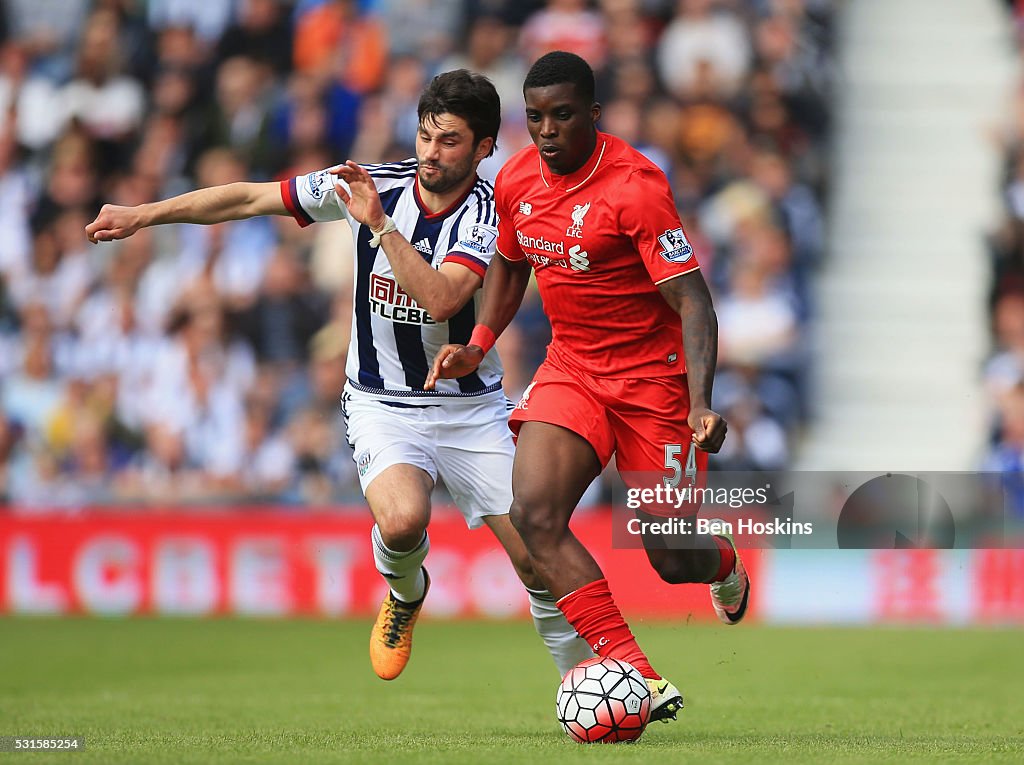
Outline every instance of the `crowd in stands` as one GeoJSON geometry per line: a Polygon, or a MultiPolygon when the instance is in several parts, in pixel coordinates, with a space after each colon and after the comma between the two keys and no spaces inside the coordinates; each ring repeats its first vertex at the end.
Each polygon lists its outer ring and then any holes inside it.
{"type": "MultiPolygon", "coordinates": [[[[992,351],[984,366],[983,380],[993,412],[988,449],[980,466],[982,470],[1003,473],[1009,498],[1017,513],[1024,518],[1024,80],[1019,75],[1014,98],[1007,111],[1005,124],[997,131],[996,138],[1004,166],[1001,193],[1005,209],[998,226],[987,238],[992,262],[992,277],[989,299],[991,319],[992,351]]],[[[1024,4],[1016,0],[1005,0],[1014,18],[1016,31],[1015,42],[1020,53],[1024,55],[1024,4]]]]}
{"type": "MultiPolygon", "coordinates": [[[[418,93],[434,73],[463,66],[490,76],[503,100],[499,151],[480,167],[492,179],[506,158],[528,143],[521,86],[531,61],[554,48],[576,51],[594,65],[603,115],[600,127],[633,143],[665,171],[716,301],[721,339],[714,405],[731,423],[725,450],[712,464],[721,469],[775,469],[788,465],[790,447],[809,417],[805,331],[814,314],[810,277],[823,255],[835,0],[53,0],[1,0],[0,42],[0,499],[11,507],[251,503],[323,506],[360,500],[338,404],[350,329],[353,269],[346,223],[299,228],[291,218],[255,219],[208,227],[179,225],[148,229],[122,242],[91,246],[82,232],[104,201],[130,206],[213,184],[281,179],[339,163],[391,161],[414,155],[418,93]]],[[[509,397],[518,398],[542,358],[550,333],[534,290],[500,343],[509,397]]],[[[996,310],[1005,354],[1024,365],[1024,290],[1000,289],[996,310]]],[[[1024,391],[1018,383],[1006,401],[1004,437],[1024,441],[1024,391]]],[[[1014,155],[1008,195],[1019,202],[1010,232],[1016,243],[1024,211],[1024,161],[1014,155]]],[[[1019,248],[1010,253],[1005,279],[1020,270],[1019,248]]]]}

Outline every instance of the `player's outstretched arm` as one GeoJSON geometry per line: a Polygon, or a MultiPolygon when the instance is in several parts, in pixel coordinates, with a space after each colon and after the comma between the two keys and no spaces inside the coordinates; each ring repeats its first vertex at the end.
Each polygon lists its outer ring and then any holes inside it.
{"type": "Polygon", "coordinates": [[[666,300],[681,318],[690,402],[689,424],[694,433],[694,443],[703,450],[714,453],[720,450],[727,432],[727,422],[710,408],[714,374],[717,362],[718,324],[710,293],[700,271],[693,270],[683,275],[660,284],[659,289],[666,300]]]}
{"type": "Polygon", "coordinates": [[[509,261],[498,253],[491,263],[484,281],[484,293],[481,310],[473,337],[468,345],[452,344],[442,346],[438,352],[426,380],[425,389],[433,389],[437,380],[461,377],[474,371],[479,365],[495,339],[507,328],[521,305],[530,278],[531,268],[527,260],[509,261]],[[486,349],[474,340],[482,334],[490,344],[486,349]]]}
{"type": "Polygon", "coordinates": [[[481,277],[468,268],[457,263],[443,263],[439,269],[434,269],[401,233],[388,223],[389,219],[383,209],[374,180],[363,167],[350,160],[331,171],[348,185],[348,189],[336,182],[335,191],[354,219],[369,227],[372,233],[380,236],[380,245],[388,259],[399,285],[438,322],[446,321],[453,316],[470,300],[482,283],[481,277]]]}
{"type": "Polygon", "coordinates": [[[289,215],[281,196],[279,183],[261,183],[237,182],[193,191],[166,200],[129,207],[107,204],[102,207],[99,214],[85,229],[89,241],[93,243],[127,238],[143,227],[172,223],[211,224],[263,215],[289,215]]]}

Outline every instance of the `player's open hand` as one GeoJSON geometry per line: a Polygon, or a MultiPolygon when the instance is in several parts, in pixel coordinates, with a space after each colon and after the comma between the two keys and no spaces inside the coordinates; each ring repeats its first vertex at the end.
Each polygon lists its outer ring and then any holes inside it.
{"type": "Polygon", "coordinates": [[[137,207],[128,207],[116,205],[105,204],[95,219],[85,227],[85,232],[89,241],[93,243],[123,239],[133,235],[142,225],[141,216],[137,207]]]}
{"type": "Polygon", "coordinates": [[[727,431],[727,423],[719,414],[708,408],[693,408],[688,415],[688,424],[693,432],[693,441],[700,450],[716,454],[722,447],[727,431]]]}
{"type": "Polygon", "coordinates": [[[364,168],[352,160],[348,160],[344,164],[330,170],[332,174],[344,181],[348,185],[348,189],[335,181],[335,189],[338,196],[348,209],[354,219],[372,229],[378,230],[382,228],[386,218],[374,180],[364,168]]]}
{"type": "Polygon", "coordinates": [[[484,357],[483,349],[476,345],[447,344],[441,347],[436,355],[431,369],[425,381],[424,388],[428,390],[433,390],[438,379],[449,379],[462,377],[476,370],[484,357]]]}

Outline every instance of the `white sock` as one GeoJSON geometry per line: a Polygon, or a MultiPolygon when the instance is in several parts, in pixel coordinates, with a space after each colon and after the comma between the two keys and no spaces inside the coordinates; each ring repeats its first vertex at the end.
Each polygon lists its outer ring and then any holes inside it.
{"type": "Polygon", "coordinates": [[[426,533],[416,547],[406,553],[392,550],[386,546],[379,531],[379,527],[375,524],[371,533],[372,545],[375,565],[379,573],[388,581],[392,593],[397,599],[406,603],[413,603],[423,599],[425,592],[425,579],[422,565],[429,550],[429,539],[426,533]]]}
{"type": "Polygon", "coordinates": [[[595,655],[586,641],[580,638],[556,604],[554,597],[546,590],[534,590],[526,588],[529,596],[530,608],[535,627],[548,649],[562,677],[577,664],[595,655]]]}

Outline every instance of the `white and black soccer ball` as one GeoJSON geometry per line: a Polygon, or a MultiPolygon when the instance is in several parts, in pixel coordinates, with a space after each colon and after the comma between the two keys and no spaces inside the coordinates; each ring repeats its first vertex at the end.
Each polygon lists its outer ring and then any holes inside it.
{"type": "Polygon", "coordinates": [[[640,672],[626,662],[608,657],[596,657],[581,662],[565,675],[558,689],[556,700],[557,717],[569,737],[580,743],[610,743],[637,740],[649,722],[651,703],[650,691],[640,672]]]}

